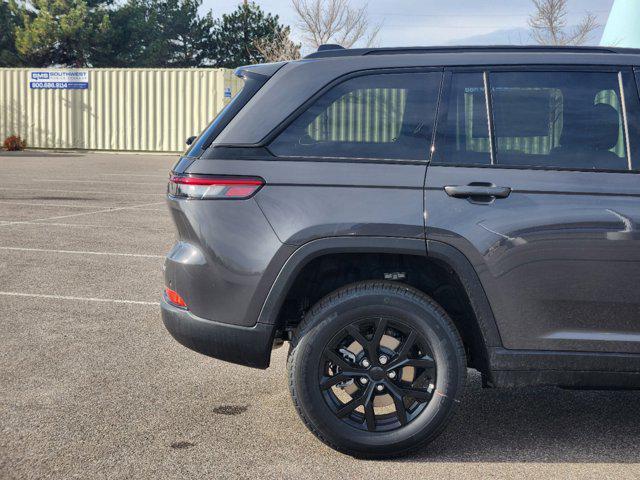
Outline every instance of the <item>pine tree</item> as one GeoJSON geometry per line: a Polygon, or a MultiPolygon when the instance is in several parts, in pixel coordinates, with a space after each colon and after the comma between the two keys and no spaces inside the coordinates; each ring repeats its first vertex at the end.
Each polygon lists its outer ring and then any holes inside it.
{"type": "Polygon", "coordinates": [[[213,30],[211,50],[211,57],[217,67],[234,68],[245,64],[260,63],[266,60],[256,45],[259,41],[275,41],[284,33],[288,33],[288,28],[278,23],[280,18],[276,15],[266,14],[254,1],[239,6],[233,13],[223,15],[221,19],[216,20],[213,30]]]}
{"type": "Polygon", "coordinates": [[[23,23],[15,29],[16,49],[30,66],[45,66],[56,65],[74,67],[81,67],[89,65],[89,60],[93,52],[103,39],[103,35],[109,30],[109,17],[105,6],[111,2],[88,2],[84,0],[33,0],[21,6],[21,19],[23,23]]]}
{"type": "Polygon", "coordinates": [[[21,18],[18,7],[14,0],[0,0],[0,67],[22,66],[24,62],[17,50],[15,44],[15,31],[17,27],[21,25],[21,18]]]}

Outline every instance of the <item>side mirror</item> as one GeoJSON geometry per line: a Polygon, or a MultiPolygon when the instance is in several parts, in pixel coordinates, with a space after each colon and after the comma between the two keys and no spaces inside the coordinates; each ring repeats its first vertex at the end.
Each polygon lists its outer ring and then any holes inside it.
{"type": "Polygon", "coordinates": [[[197,137],[198,136],[192,136],[188,138],[185,143],[189,146],[194,142],[197,137]]]}

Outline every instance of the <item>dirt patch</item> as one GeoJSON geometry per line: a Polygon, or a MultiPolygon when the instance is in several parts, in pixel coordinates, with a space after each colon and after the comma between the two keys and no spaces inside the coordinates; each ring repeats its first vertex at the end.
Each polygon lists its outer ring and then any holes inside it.
{"type": "Polygon", "coordinates": [[[174,449],[185,449],[190,448],[195,446],[196,444],[186,441],[178,441],[170,444],[170,447],[174,449]]]}
{"type": "Polygon", "coordinates": [[[222,405],[213,409],[213,413],[224,415],[239,415],[247,411],[248,406],[244,405],[222,405]]]}

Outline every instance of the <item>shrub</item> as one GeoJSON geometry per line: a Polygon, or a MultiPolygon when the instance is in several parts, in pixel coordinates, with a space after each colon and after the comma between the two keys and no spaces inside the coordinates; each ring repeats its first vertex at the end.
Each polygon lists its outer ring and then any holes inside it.
{"type": "Polygon", "coordinates": [[[12,135],[5,139],[3,143],[3,149],[10,151],[20,151],[26,149],[26,142],[20,136],[12,135]]]}

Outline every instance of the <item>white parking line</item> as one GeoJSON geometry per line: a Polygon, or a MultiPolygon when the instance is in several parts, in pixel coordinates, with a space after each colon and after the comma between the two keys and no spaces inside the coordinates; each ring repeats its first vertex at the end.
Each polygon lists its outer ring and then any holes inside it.
{"type": "MultiPolygon", "coordinates": [[[[84,180],[62,179],[39,179],[35,178],[33,179],[29,179],[28,184],[35,183],[84,183],[110,184],[114,184],[121,185],[124,183],[121,181],[95,180],[84,180]]],[[[134,182],[128,182],[127,187],[134,185],[140,185],[161,186],[164,184],[161,182],[144,182],[136,181],[134,182]]],[[[168,177],[164,180],[168,181],[168,177]]]]}
{"type": "Polygon", "coordinates": [[[94,209],[100,206],[96,205],[80,205],[66,204],[44,203],[21,202],[5,201],[0,200],[0,204],[14,205],[33,206],[39,206],[47,208],[57,208],[55,207],[73,208],[94,209]]]}
{"type": "MultiPolygon", "coordinates": [[[[161,174],[144,174],[124,173],[102,173],[97,175],[112,176],[122,176],[133,177],[137,176],[142,177],[154,177],[159,178],[161,174]]],[[[164,174],[162,178],[168,179],[168,169],[164,174]]]]}
{"type": "Polygon", "coordinates": [[[131,192],[119,192],[97,191],[89,191],[61,189],[51,189],[29,188],[1,187],[0,186],[0,190],[23,191],[32,191],[36,190],[39,192],[56,192],[71,193],[94,194],[117,195],[138,196],[142,195],[149,196],[156,196],[165,195],[165,193],[144,193],[136,192],[132,194],[131,192]]]}
{"type": "Polygon", "coordinates": [[[159,306],[160,302],[152,302],[128,300],[111,299],[88,297],[60,296],[62,295],[33,294],[29,293],[0,291],[0,295],[18,297],[42,298],[62,300],[83,301],[102,302],[106,303],[129,304],[155,306],[159,306]]]}
{"type": "Polygon", "coordinates": [[[166,258],[162,255],[140,254],[112,252],[81,251],[71,250],[46,249],[36,248],[12,247],[4,246],[0,246],[0,250],[16,251],[35,252],[52,253],[73,254],[92,255],[115,256],[133,257],[150,258],[166,258]]]}
{"type": "MultiPolygon", "coordinates": [[[[26,221],[21,223],[6,221],[0,221],[0,227],[5,223],[10,223],[14,226],[35,226],[40,227],[44,226],[51,227],[78,228],[105,228],[115,230],[141,230],[140,227],[133,225],[108,225],[86,224],[57,223],[51,222],[50,223],[44,222],[30,222],[26,221]]],[[[166,233],[168,229],[164,228],[145,228],[145,231],[166,233]]],[[[149,211],[151,210],[140,209],[145,211],[149,211]]]]}
{"type": "MultiPolygon", "coordinates": [[[[14,226],[46,226],[53,227],[76,228],[104,228],[117,229],[128,228],[124,226],[96,225],[94,224],[78,224],[60,223],[30,222],[19,222],[21,223],[6,221],[0,221],[0,226],[9,223],[14,226]]],[[[130,228],[138,228],[136,227],[127,227],[130,228]]]]}
{"type": "Polygon", "coordinates": [[[140,207],[143,207],[155,205],[163,205],[165,202],[154,202],[152,203],[148,203],[129,206],[123,207],[111,207],[107,209],[104,209],[90,212],[86,212],[50,217],[34,219],[29,221],[8,221],[5,223],[0,224],[0,226],[5,226],[17,224],[21,224],[44,221],[52,220],[56,220],[86,215],[90,215],[100,213],[105,213],[125,210],[136,209],[140,207]]]}
{"type": "MultiPolygon", "coordinates": [[[[57,207],[65,208],[88,209],[93,209],[102,207],[99,205],[78,205],[68,204],[46,203],[18,202],[8,201],[4,201],[0,200],[0,205],[14,205],[31,206],[35,206],[47,208],[59,208],[57,207]]],[[[142,211],[166,211],[166,208],[151,208],[135,207],[142,211]]],[[[163,201],[158,203],[154,203],[154,205],[164,205],[163,201]]],[[[112,208],[118,208],[117,206],[112,208]]]]}

